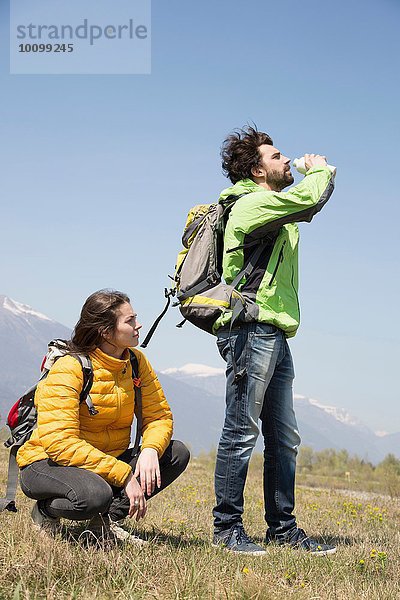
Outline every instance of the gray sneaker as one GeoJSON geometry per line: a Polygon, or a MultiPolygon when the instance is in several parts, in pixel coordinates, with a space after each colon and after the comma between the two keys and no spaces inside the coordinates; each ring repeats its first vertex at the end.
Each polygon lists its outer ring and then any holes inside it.
{"type": "Polygon", "coordinates": [[[147,545],[149,542],[134,534],[127,530],[123,525],[124,521],[114,521],[110,520],[110,529],[111,531],[119,541],[140,547],[147,545]]]}
{"type": "Polygon", "coordinates": [[[332,554],[336,552],[336,546],[323,543],[320,543],[312,538],[308,537],[304,530],[296,527],[283,534],[272,535],[269,529],[267,530],[265,542],[267,544],[274,543],[278,545],[288,545],[294,548],[304,550],[313,555],[317,555],[322,556],[332,554]]]}
{"type": "Polygon", "coordinates": [[[86,529],[79,534],[78,542],[87,547],[94,546],[108,550],[116,546],[117,544],[117,538],[111,529],[109,515],[100,515],[100,514],[90,520],[86,529]]]}
{"type": "Polygon", "coordinates": [[[45,513],[43,508],[40,506],[39,502],[35,502],[35,503],[31,512],[31,516],[33,523],[34,527],[41,532],[49,535],[54,537],[61,532],[61,522],[59,518],[55,518],[51,517],[45,513]]]}
{"type": "Polygon", "coordinates": [[[221,547],[228,551],[250,555],[262,555],[266,554],[266,550],[262,547],[251,540],[247,535],[242,524],[243,523],[236,523],[229,529],[214,533],[213,542],[213,547],[221,547]]]}

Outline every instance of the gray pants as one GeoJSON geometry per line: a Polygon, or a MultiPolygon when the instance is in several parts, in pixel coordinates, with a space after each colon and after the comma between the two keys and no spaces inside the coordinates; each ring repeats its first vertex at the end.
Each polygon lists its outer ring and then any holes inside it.
{"type": "MultiPolygon", "coordinates": [[[[51,517],[61,517],[77,521],[89,519],[99,514],[109,514],[111,519],[115,521],[125,518],[129,510],[129,499],[122,488],[111,486],[100,476],[83,468],[61,466],[49,459],[44,459],[33,463],[21,469],[20,481],[21,487],[26,496],[39,501],[41,509],[51,517]]],[[[189,461],[190,455],[185,445],[179,441],[173,439],[160,460],[161,481],[162,485],[153,492],[152,497],[162,490],[175,480],[185,469],[189,461]]],[[[131,465],[133,472],[139,455],[134,455],[133,449],[128,448],[118,459],[131,465]]]]}

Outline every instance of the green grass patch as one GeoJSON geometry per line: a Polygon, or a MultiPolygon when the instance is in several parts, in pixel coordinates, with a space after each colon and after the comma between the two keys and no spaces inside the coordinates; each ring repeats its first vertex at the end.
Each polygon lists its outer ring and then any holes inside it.
{"type": "MultiPolygon", "coordinates": [[[[398,499],[361,490],[349,491],[334,489],[340,476],[332,477],[331,486],[328,476],[317,482],[319,487],[310,487],[300,473],[302,485],[297,488],[296,514],[300,525],[311,535],[339,544],[337,553],[329,557],[313,557],[301,552],[281,547],[270,548],[266,556],[258,557],[234,556],[211,546],[213,494],[213,458],[210,454],[191,461],[186,473],[168,489],[150,502],[148,515],[138,528],[152,540],[142,549],[126,546],[107,552],[84,549],[66,540],[45,538],[32,529],[29,516],[32,502],[19,493],[17,514],[4,513],[0,515],[0,600],[104,600],[168,599],[185,600],[208,599],[241,599],[245,600],[294,598],[303,599],[399,599],[398,576],[400,569],[400,547],[399,530],[400,504],[398,499]]],[[[262,459],[256,456],[252,462],[246,487],[245,526],[249,534],[262,543],[266,527],[263,517],[262,482],[262,459]]],[[[0,481],[4,491],[7,452],[0,450],[0,481]]]]}

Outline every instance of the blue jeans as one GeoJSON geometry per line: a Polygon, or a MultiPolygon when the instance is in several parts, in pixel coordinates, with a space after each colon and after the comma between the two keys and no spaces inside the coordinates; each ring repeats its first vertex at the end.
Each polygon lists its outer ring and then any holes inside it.
{"type": "Polygon", "coordinates": [[[225,420],[218,448],[215,472],[216,505],[213,511],[215,530],[222,530],[242,521],[244,502],[244,488],[248,470],[249,461],[259,433],[258,421],[261,420],[261,427],[264,440],[264,495],[265,517],[272,534],[284,533],[297,525],[293,514],[296,459],[300,439],[293,407],[293,386],[294,372],[292,358],[284,333],[274,326],[262,323],[244,323],[233,328],[229,340],[229,331],[224,329],[218,333],[217,345],[220,353],[226,362],[226,407],[225,420]],[[238,370],[246,368],[246,373],[235,385],[231,351],[233,350],[238,370]]]}

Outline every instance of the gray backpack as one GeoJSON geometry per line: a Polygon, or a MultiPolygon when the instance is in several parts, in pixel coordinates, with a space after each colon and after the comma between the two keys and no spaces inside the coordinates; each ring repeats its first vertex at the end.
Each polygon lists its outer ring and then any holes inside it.
{"type": "Polygon", "coordinates": [[[246,274],[245,270],[241,271],[230,285],[222,282],[222,264],[224,233],[226,224],[231,208],[238,198],[230,196],[224,204],[200,205],[193,208],[189,213],[187,221],[182,238],[183,249],[178,256],[175,274],[176,293],[180,311],[185,319],[201,329],[213,334],[213,326],[220,315],[226,311],[232,311],[237,307],[235,313],[245,311],[246,303],[244,297],[235,289],[246,274]]]}
{"type": "Polygon", "coordinates": [[[261,240],[251,243],[257,245],[247,264],[229,285],[222,281],[222,260],[225,228],[232,206],[241,196],[230,196],[223,203],[194,206],[189,212],[181,241],[184,247],[178,255],[174,278],[175,287],[164,292],[168,303],[155,322],[141,345],[146,347],[158,324],[168,308],[172,296],[176,296],[177,301],[173,304],[179,308],[185,320],[176,326],[181,327],[186,320],[203,330],[212,333],[215,322],[223,312],[232,311],[230,326],[247,310],[247,302],[237,289],[240,282],[252,272],[263,249],[261,240]]]}

